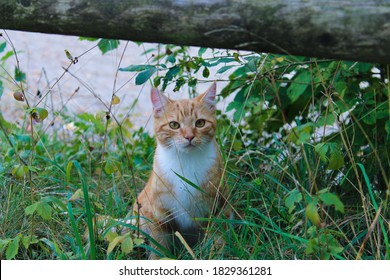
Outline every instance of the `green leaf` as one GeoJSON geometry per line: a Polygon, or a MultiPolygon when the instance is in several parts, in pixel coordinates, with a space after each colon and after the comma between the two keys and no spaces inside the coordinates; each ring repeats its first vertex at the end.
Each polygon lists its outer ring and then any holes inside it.
{"type": "Polygon", "coordinates": [[[305,124],[295,127],[290,131],[288,137],[287,135],[287,140],[291,141],[296,144],[301,145],[299,144],[307,143],[311,138],[314,128],[315,125],[310,122],[305,124]]]}
{"type": "Polygon", "coordinates": [[[45,220],[50,220],[52,215],[52,209],[50,205],[48,203],[44,202],[40,201],[42,202],[39,202],[36,210],[38,214],[39,215],[45,220]]]}
{"type": "Polygon", "coordinates": [[[6,259],[9,260],[13,259],[16,255],[19,249],[19,242],[20,236],[18,235],[9,243],[6,252],[6,259]]]}
{"type": "Polygon", "coordinates": [[[25,249],[29,249],[28,248],[30,244],[30,242],[29,242],[31,238],[29,237],[31,236],[23,236],[22,239],[22,243],[25,249]]]}
{"type": "Polygon", "coordinates": [[[39,203],[40,202],[37,202],[25,208],[25,213],[26,215],[30,215],[34,214],[34,213],[36,210],[39,203]]]}
{"type": "Polygon", "coordinates": [[[149,65],[130,65],[124,68],[119,68],[119,71],[130,72],[139,72],[153,68],[157,68],[155,66],[149,65]]]}
{"type": "Polygon", "coordinates": [[[0,44],[0,53],[3,52],[6,47],[6,42],[4,42],[0,44]]]}
{"type": "Polygon", "coordinates": [[[233,54],[234,60],[238,62],[241,62],[239,56],[240,55],[236,52],[234,53],[233,54]]]}
{"type": "MultiPolygon", "coordinates": [[[[236,59],[232,57],[224,57],[218,58],[220,57],[216,57],[210,60],[210,66],[216,66],[222,63],[227,63],[236,62],[236,59]]],[[[240,60],[239,62],[241,62],[240,60]]]]}
{"type": "Polygon", "coordinates": [[[109,231],[108,230],[104,236],[104,239],[109,242],[112,242],[117,236],[118,238],[118,233],[116,232],[114,232],[110,230],[109,231]]]}
{"type": "Polygon", "coordinates": [[[311,245],[307,247],[306,252],[308,254],[314,253],[319,254],[322,260],[329,260],[331,255],[332,256],[336,256],[344,250],[344,249],[335,238],[333,235],[321,233],[318,237],[311,239],[308,244],[311,245]]]}
{"type": "Polygon", "coordinates": [[[206,78],[208,78],[210,74],[210,72],[208,68],[206,67],[205,67],[202,73],[202,76],[206,78]]]}
{"type": "Polygon", "coordinates": [[[104,39],[100,39],[97,45],[99,45],[98,46],[102,53],[103,54],[107,53],[109,51],[113,50],[117,48],[120,42],[118,41],[120,40],[104,39]]]}
{"type": "Polygon", "coordinates": [[[97,41],[98,39],[99,38],[87,37],[79,37],[79,40],[82,41],[84,40],[89,41],[97,41]]]}
{"type": "Polygon", "coordinates": [[[373,110],[369,112],[362,118],[363,122],[369,125],[374,125],[376,123],[377,119],[377,112],[374,110],[373,110]]]}
{"type": "Polygon", "coordinates": [[[167,61],[171,63],[175,63],[176,61],[176,59],[174,55],[172,54],[167,57],[167,61]]]}
{"type": "Polygon", "coordinates": [[[41,238],[40,241],[41,241],[47,245],[59,258],[64,259],[68,259],[68,256],[62,252],[62,251],[57,243],[50,240],[46,238],[41,238]]]}
{"type": "Polygon", "coordinates": [[[25,134],[14,134],[15,139],[19,142],[24,144],[27,145],[31,142],[31,135],[25,134]]]}
{"type": "Polygon", "coordinates": [[[0,79],[0,99],[1,99],[3,92],[4,88],[3,87],[3,83],[0,79]]]}
{"type": "Polygon", "coordinates": [[[315,150],[318,154],[323,162],[328,164],[327,168],[331,170],[336,170],[344,166],[344,158],[341,152],[341,150],[339,144],[335,143],[319,143],[315,146],[315,150]]]}
{"type": "MultiPolygon", "coordinates": [[[[390,136],[390,120],[388,120],[389,121],[386,121],[385,126],[385,130],[387,133],[387,137],[389,142],[390,136]]],[[[1,93],[0,91],[0,95],[1,97],[1,93]]]]}
{"type": "Polygon", "coordinates": [[[306,143],[310,141],[311,137],[312,134],[308,132],[304,131],[302,131],[299,135],[299,140],[298,138],[297,144],[301,144],[306,143]]]}
{"type": "Polygon", "coordinates": [[[244,104],[245,103],[239,102],[234,101],[229,103],[226,109],[227,112],[232,110],[234,109],[235,111],[233,115],[233,119],[235,122],[239,122],[242,115],[243,115],[244,109],[244,104]]]}
{"type": "Polygon", "coordinates": [[[144,239],[140,238],[134,238],[134,240],[133,241],[136,246],[138,246],[144,243],[144,239]]]}
{"type": "Polygon", "coordinates": [[[124,236],[119,236],[115,238],[114,239],[113,241],[109,243],[107,250],[107,255],[111,253],[113,250],[118,244],[119,243],[124,239],[124,236]]]}
{"type": "Polygon", "coordinates": [[[344,158],[340,150],[339,148],[338,150],[338,146],[337,144],[337,148],[331,150],[331,153],[329,158],[329,162],[328,169],[335,170],[336,170],[344,166],[344,158]]]}
{"type": "Polygon", "coordinates": [[[318,227],[321,225],[321,222],[317,207],[317,199],[315,199],[309,203],[306,207],[305,212],[307,217],[312,223],[318,227]]]}
{"type": "Polygon", "coordinates": [[[39,242],[39,241],[35,235],[31,236],[23,236],[22,239],[22,243],[25,249],[29,249],[28,248],[31,244],[35,244],[39,242]]]}
{"type": "Polygon", "coordinates": [[[207,48],[202,47],[200,48],[199,48],[198,52],[198,56],[201,57],[202,57],[202,55],[206,52],[207,48]]]}
{"type": "Polygon", "coordinates": [[[41,171],[42,170],[38,167],[34,166],[27,166],[28,170],[32,172],[35,172],[36,173],[41,171]]]}
{"type": "Polygon", "coordinates": [[[301,202],[302,200],[302,195],[300,191],[296,189],[292,191],[287,195],[285,202],[286,207],[289,209],[289,210],[290,215],[295,208],[295,204],[301,202]]]}
{"type": "Polygon", "coordinates": [[[140,85],[145,83],[156,71],[156,68],[150,68],[141,72],[136,76],[135,83],[136,85],[140,85]]]}
{"type": "Polygon", "coordinates": [[[314,239],[310,239],[308,242],[305,253],[307,254],[311,254],[314,253],[317,248],[317,238],[312,238],[314,239]]]}
{"type": "Polygon", "coordinates": [[[69,185],[71,178],[71,172],[73,164],[73,162],[71,161],[69,162],[68,163],[66,169],[66,181],[69,185]]]}
{"type": "Polygon", "coordinates": [[[119,167],[117,162],[112,160],[108,160],[105,165],[104,167],[104,171],[108,174],[112,174],[118,171],[119,171],[119,167]]]}
{"type": "Polygon", "coordinates": [[[181,70],[179,66],[175,65],[177,66],[174,66],[170,68],[169,69],[165,76],[165,80],[166,79],[169,81],[173,79],[173,77],[175,77],[180,71],[181,70]]]}
{"type": "Polygon", "coordinates": [[[43,202],[44,201],[48,203],[52,203],[53,206],[57,206],[63,210],[63,211],[67,211],[68,209],[68,208],[64,202],[60,199],[56,197],[52,196],[48,196],[48,197],[43,198],[43,202]]]}
{"type": "Polygon", "coordinates": [[[164,78],[164,81],[162,89],[165,90],[168,84],[168,82],[172,80],[179,72],[180,74],[181,68],[178,66],[176,65],[170,68],[169,69],[164,78]]]}
{"type": "Polygon", "coordinates": [[[259,56],[255,55],[256,56],[251,56],[244,58],[248,61],[247,62],[245,65],[245,70],[248,72],[256,72],[257,70],[257,63],[259,62],[260,58],[259,56]]]}
{"type": "Polygon", "coordinates": [[[81,199],[83,199],[83,192],[81,188],[79,189],[77,189],[75,193],[69,198],[69,201],[73,201],[81,199]]]}
{"type": "Polygon", "coordinates": [[[335,255],[341,253],[344,249],[333,235],[329,234],[325,234],[323,238],[322,242],[328,246],[328,251],[329,251],[331,255],[335,255]]]}
{"type": "Polygon", "coordinates": [[[41,122],[45,119],[46,119],[48,115],[48,111],[47,110],[43,108],[37,108],[39,107],[35,108],[34,107],[31,111],[31,114],[33,118],[36,122],[41,122]]]}
{"type": "Polygon", "coordinates": [[[326,116],[326,119],[325,116],[320,116],[316,122],[316,126],[319,127],[324,127],[326,125],[330,125],[334,124],[335,120],[335,116],[334,114],[330,114],[326,116]]]}
{"type": "Polygon", "coordinates": [[[329,149],[329,146],[325,143],[318,143],[315,147],[315,151],[317,152],[320,157],[321,160],[326,163],[328,162],[328,159],[326,155],[329,149]]]}
{"type": "Polygon", "coordinates": [[[196,78],[192,78],[192,76],[188,82],[188,86],[191,87],[195,87],[198,81],[196,78]]]}
{"type": "Polygon", "coordinates": [[[335,206],[335,209],[340,212],[343,213],[344,213],[344,205],[341,201],[337,196],[337,195],[327,192],[326,192],[319,195],[320,200],[323,201],[325,205],[330,206],[335,206]]]}
{"type": "Polygon", "coordinates": [[[73,163],[78,173],[81,180],[81,184],[83,191],[84,194],[85,212],[87,220],[88,235],[89,237],[90,247],[89,258],[93,260],[96,259],[96,243],[94,233],[93,214],[91,204],[89,197],[88,186],[87,184],[85,175],[78,161],[74,160],[73,159],[73,163]]]}
{"type": "Polygon", "coordinates": [[[340,96],[344,96],[346,92],[348,89],[347,83],[345,81],[341,80],[342,81],[338,81],[333,84],[335,85],[333,85],[337,93],[339,93],[340,96]]]}
{"type": "Polygon", "coordinates": [[[14,52],[11,50],[7,52],[1,59],[2,63],[3,62],[9,58],[10,57],[14,55],[14,52]]]}
{"type": "Polygon", "coordinates": [[[28,172],[28,167],[23,165],[16,165],[12,170],[12,172],[11,172],[13,176],[19,179],[22,179],[28,172]]]}
{"type": "Polygon", "coordinates": [[[126,238],[124,238],[121,244],[121,251],[126,254],[127,254],[133,251],[134,244],[132,239],[130,235],[127,235],[126,238]]]}
{"type": "Polygon", "coordinates": [[[19,69],[19,68],[15,66],[14,75],[15,79],[17,82],[21,82],[25,81],[26,77],[26,74],[19,69]]]}
{"type": "Polygon", "coordinates": [[[156,76],[153,80],[153,86],[156,88],[160,85],[162,77],[163,76],[156,76]]]}
{"type": "Polygon", "coordinates": [[[219,69],[218,69],[216,73],[219,74],[221,74],[227,71],[236,65],[227,65],[225,66],[224,66],[219,69]]]}
{"type": "Polygon", "coordinates": [[[363,72],[364,73],[368,72],[373,68],[373,64],[369,63],[359,62],[357,65],[357,66],[359,70],[359,72],[363,72]]]}
{"type": "Polygon", "coordinates": [[[5,238],[7,239],[0,239],[0,252],[4,250],[3,249],[13,240],[9,238],[5,238]]]}
{"type": "Polygon", "coordinates": [[[73,57],[69,51],[65,49],[64,51],[65,51],[66,56],[69,60],[73,62],[74,58],[73,57]]]}
{"type": "Polygon", "coordinates": [[[232,146],[234,151],[241,151],[243,146],[243,142],[240,140],[236,140],[234,141],[232,146]]]}
{"type": "Polygon", "coordinates": [[[293,103],[298,100],[301,95],[305,92],[311,82],[311,75],[310,71],[305,70],[294,77],[292,82],[287,91],[287,95],[291,101],[293,103]]]}

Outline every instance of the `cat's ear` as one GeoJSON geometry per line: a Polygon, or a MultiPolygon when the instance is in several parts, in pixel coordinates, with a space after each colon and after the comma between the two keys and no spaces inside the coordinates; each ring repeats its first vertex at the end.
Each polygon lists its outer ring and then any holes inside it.
{"type": "Polygon", "coordinates": [[[162,112],[162,109],[168,104],[169,100],[167,97],[156,88],[152,88],[151,91],[151,99],[153,106],[154,111],[156,114],[162,112]]]}
{"type": "Polygon", "coordinates": [[[201,101],[207,104],[210,109],[214,110],[215,108],[216,89],[216,82],[212,82],[214,83],[208,88],[206,92],[196,98],[198,98],[200,102],[201,101]]]}

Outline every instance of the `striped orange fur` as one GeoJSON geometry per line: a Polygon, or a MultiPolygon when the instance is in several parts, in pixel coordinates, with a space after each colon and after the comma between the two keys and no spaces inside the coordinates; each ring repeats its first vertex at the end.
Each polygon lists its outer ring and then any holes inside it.
{"type": "MultiPolygon", "coordinates": [[[[152,89],[151,96],[154,113],[154,128],[157,145],[153,165],[153,170],[145,187],[139,195],[133,209],[133,215],[138,216],[138,224],[141,230],[147,233],[161,245],[169,249],[172,242],[174,232],[179,231],[189,245],[196,243],[202,235],[204,224],[196,219],[209,217],[221,203],[224,185],[220,184],[223,166],[221,155],[215,137],[216,125],[215,106],[216,84],[214,83],[207,91],[193,99],[177,100],[171,100],[156,89],[152,89]]],[[[156,254],[151,253],[150,259],[158,258],[156,254]]]]}

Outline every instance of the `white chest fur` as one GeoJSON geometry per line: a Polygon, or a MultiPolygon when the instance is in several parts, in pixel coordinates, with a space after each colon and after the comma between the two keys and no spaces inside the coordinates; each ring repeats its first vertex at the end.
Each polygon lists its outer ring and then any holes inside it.
{"type": "Polygon", "coordinates": [[[158,145],[156,152],[156,159],[159,167],[159,171],[157,175],[163,177],[168,182],[170,186],[166,186],[168,191],[160,199],[165,208],[169,209],[172,217],[181,228],[189,228],[195,225],[193,218],[200,217],[204,217],[208,211],[207,207],[201,198],[202,193],[199,189],[208,178],[208,174],[216,159],[216,148],[213,142],[211,142],[200,149],[195,149],[188,152],[180,152],[173,148],[168,149],[158,145]],[[198,187],[193,186],[185,182],[180,176],[193,183],[198,187]]]}

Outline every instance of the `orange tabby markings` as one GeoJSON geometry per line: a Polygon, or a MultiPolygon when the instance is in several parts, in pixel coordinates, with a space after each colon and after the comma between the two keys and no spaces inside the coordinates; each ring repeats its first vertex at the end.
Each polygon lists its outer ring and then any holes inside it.
{"type": "MultiPolygon", "coordinates": [[[[214,211],[214,206],[219,204],[221,189],[220,184],[223,165],[219,149],[214,136],[216,127],[215,106],[216,84],[214,84],[203,94],[191,100],[179,100],[175,101],[168,98],[156,89],[152,89],[151,96],[154,112],[154,129],[157,141],[157,145],[153,165],[153,170],[145,187],[139,195],[136,203],[133,208],[133,215],[139,215],[139,228],[144,231],[164,247],[169,249],[175,231],[179,231],[189,245],[197,242],[202,233],[203,224],[195,219],[207,217],[214,211]]],[[[150,258],[157,258],[157,254],[151,253],[150,258]]]]}

